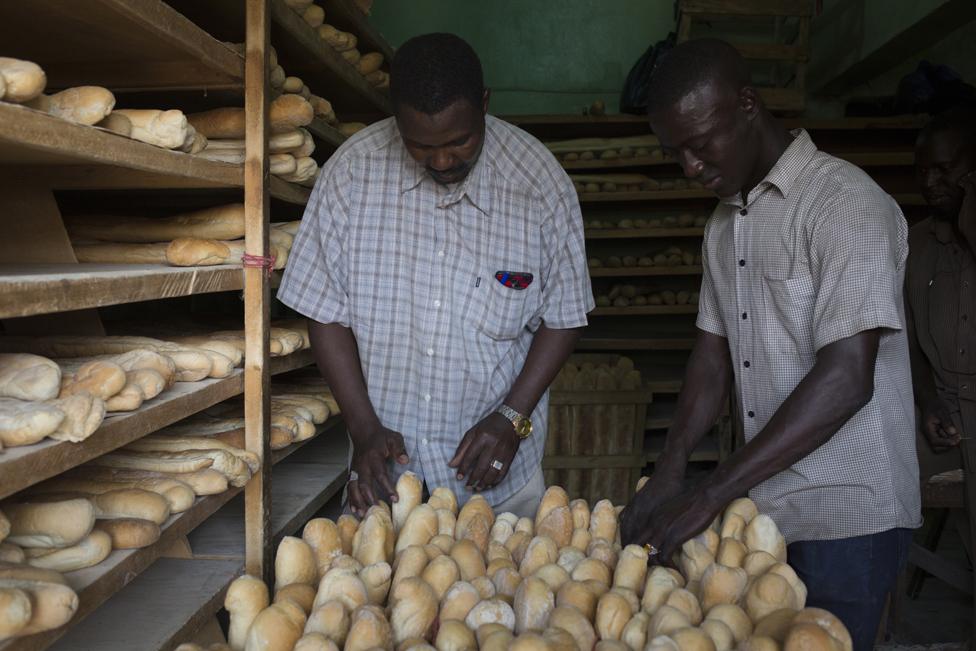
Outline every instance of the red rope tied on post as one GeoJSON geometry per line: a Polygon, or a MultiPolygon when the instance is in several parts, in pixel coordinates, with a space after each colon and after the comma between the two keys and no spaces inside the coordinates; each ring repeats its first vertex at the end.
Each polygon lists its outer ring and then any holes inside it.
{"type": "Polygon", "coordinates": [[[276,260],[276,256],[273,252],[270,256],[260,256],[244,253],[241,258],[243,267],[262,268],[266,269],[268,277],[270,277],[274,268],[276,260]]]}

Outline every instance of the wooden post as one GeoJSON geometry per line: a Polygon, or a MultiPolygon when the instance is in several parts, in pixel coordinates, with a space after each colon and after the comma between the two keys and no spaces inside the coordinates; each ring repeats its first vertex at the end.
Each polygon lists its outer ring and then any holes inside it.
{"type": "MultiPolygon", "coordinates": [[[[269,346],[269,286],[267,269],[259,266],[244,266],[245,331],[246,345],[244,380],[246,449],[258,455],[262,462],[261,469],[245,487],[245,529],[246,535],[245,562],[247,572],[268,582],[271,574],[270,506],[271,480],[269,377],[268,368],[269,346]]],[[[269,256],[269,170],[267,153],[269,16],[267,0],[246,0],[245,113],[246,117],[244,198],[245,202],[245,252],[251,256],[269,256]]]]}

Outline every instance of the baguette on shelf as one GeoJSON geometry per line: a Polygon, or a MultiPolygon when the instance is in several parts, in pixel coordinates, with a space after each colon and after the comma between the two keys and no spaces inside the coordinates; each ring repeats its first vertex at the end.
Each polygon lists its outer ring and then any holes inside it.
{"type": "Polygon", "coordinates": [[[701,265],[701,252],[674,246],[656,251],[651,251],[639,256],[633,255],[618,256],[612,255],[605,258],[591,257],[587,260],[590,269],[605,267],[610,268],[633,267],[675,267],[701,265]]]}
{"type": "Polygon", "coordinates": [[[697,305],[699,300],[699,292],[690,290],[657,290],[647,287],[629,284],[612,285],[609,294],[600,294],[595,297],[596,307],[664,306],[687,305],[697,305]]]}
{"type": "Polygon", "coordinates": [[[78,596],[68,585],[63,575],[58,571],[34,567],[21,563],[6,563],[0,563],[0,640],[21,637],[58,628],[71,620],[78,607],[78,596]]]}
{"type": "Polygon", "coordinates": [[[665,160],[667,157],[661,148],[657,137],[652,135],[642,136],[601,138],[582,138],[558,141],[551,141],[544,143],[547,148],[561,160],[569,162],[593,160],[608,160],[649,157],[656,160],[665,160]]]}
{"type": "Polygon", "coordinates": [[[584,220],[584,229],[620,229],[627,230],[631,229],[662,228],[681,228],[704,227],[708,219],[706,215],[695,215],[688,213],[677,215],[672,215],[661,217],[637,218],[625,218],[614,221],[594,219],[584,220]]]}
{"type": "Polygon", "coordinates": [[[786,563],[786,545],[774,522],[747,499],[734,500],[706,531],[686,542],[672,561],[681,571],[661,566],[648,568],[648,551],[639,545],[620,546],[617,516],[622,508],[602,499],[591,508],[584,500],[570,500],[562,487],[549,486],[533,519],[494,512],[482,496],[475,496],[459,509],[452,492],[439,487],[421,504],[419,477],[408,472],[398,479],[395,513],[384,502],[370,508],[362,522],[346,514],[334,522],[320,517],[307,522],[301,536],[283,538],[276,553],[274,595],[256,578],[245,575],[232,582],[224,603],[230,615],[230,649],[251,649],[260,640],[270,648],[389,648],[584,648],[732,650],[768,644],[784,651],[852,651],[851,637],[841,622],[828,611],[805,607],[806,587],[786,563]]]}
{"type": "Polygon", "coordinates": [[[578,193],[601,193],[650,191],[701,190],[703,186],[701,182],[682,178],[670,179],[653,178],[642,174],[629,173],[625,174],[569,174],[578,193]]]}

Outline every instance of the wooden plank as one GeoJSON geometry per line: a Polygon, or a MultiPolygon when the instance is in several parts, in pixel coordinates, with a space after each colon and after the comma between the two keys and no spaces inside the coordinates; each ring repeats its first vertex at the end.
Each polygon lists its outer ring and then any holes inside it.
{"type": "Polygon", "coordinates": [[[581,193],[578,195],[580,203],[614,202],[661,201],[687,199],[717,199],[716,195],[708,190],[700,189],[689,189],[685,190],[667,190],[624,192],[607,192],[581,193]]]}
{"type": "Polygon", "coordinates": [[[585,351],[621,351],[644,350],[691,350],[695,342],[695,338],[663,337],[659,338],[589,337],[585,336],[579,340],[576,346],[576,350],[585,351]]]}
{"type": "Polygon", "coordinates": [[[922,569],[967,595],[974,595],[974,574],[965,567],[944,558],[914,542],[909,549],[908,562],[922,569]]]}
{"type": "Polygon", "coordinates": [[[337,149],[346,140],[346,136],[342,135],[336,128],[319,118],[315,118],[306,128],[315,136],[325,143],[337,149]]]}
{"type": "Polygon", "coordinates": [[[193,506],[183,513],[173,514],[163,526],[160,538],[156,543],[146,548],[129,550],[115,550],[103,561],[96,566],[64,574],[69,584],[79,596],[79,608],[69,624],[64,627],[0,645],[0,651],[40,651],[49,647],[57,640],[64,636],[69,644],[73,637],[73,629],[128,585],[159,558],[165,555],[167,549],[175,542],[181,539],[241,491],[237,487],[220,494],[197,498],[193,506]]]}
{"type": "Polygon", "coordinates": [[[354,33],[358,38],[358,49],[365,54],[371,51],[377,51],[384,55],[386,64],[392,61],[394,54],[393,49],[386,40],[370,22],[365,14],[355,6],[355,3],[350,0],[323,0],[321,4],[325,11],[326,21],[340,29],[354,33]]]}
{"type": "Polygon", "coordinates": [[[737,16],[812,16],[812,2],[808,0],[680,0],[679,9],[680,13],[737,16]]]}
{"type": "Polygon", "coordinates": [[[619,228],[597,229],[583,229],[586,240],[611,239],[663,238],[684,237],[704,237],[704,227],[675,228],[641,228],[623,229],[619,228]]]}
{"type": "Polygon", "coordinates": [[[686,266],[673,266],[629,267],[601,267],[589,268],[590,277],[632,277],[657,276],[702,275],[703,269],[701,265],[688,265],[686,266]]]}
{"type": "Polygon", "coordinates": [[[641,306],[619,307],[600,307],[596,308],[589,313],[592,316],[639,316],[669,314],[696,314],[698,311],[698,305],[662,305],[658,306],[641,306]]]}
{"type": "Polygon", "coordinates": [[[287,182],[275,176],[271,176],[267,185],[270,196],[293,204],[304,206],[307,202],[312,189],[293,183],[287,182]]]}
{"type": "MultiPolygon", "coordinates": [[[[271,521],[270,504],[271,488],[270,409],[269,354],[270,298],[268,275],[263,267],[245,265],[244,275],[245,351],[244,376],[245,447],[262,461],[261,469],[251,477],[244,490],[245,564],[248,573],[263,578],[267,583],[272,577],[272,551],[269,538],[271,521]]],[[[268,260],[270,209],[267,187],[269,180],[268,139],[268,74],[270,22],[267,0],[246,0],[245,137],[245,250],[248,255],[268,260]]]]}
{"type": "MultiPolygon", "coordinates": [[[[190,383],[178,383],[171,389],[146,403],[136,411],[109,416],[92,436],[80,443],[60,442],[49,439],[33,445],[6,449],[0,457],[0,498],[6,497],[37,483],[127,444],[143,436],[241,393],[243,389],[243,374],[239,369],[231,377],[190,383]]],[[[312,361],[311,351],[300,351],[288,356],[271,359],[270,369],[273,374],[282,373],[309,365],[312,361]]]]}
{"type": "Polygon", "coordinates": [[[78,11],[76,5],[58,0],[33,0],[28,11],[16,3],[0,3],[0,20],[4,26],[5,51],[8,55],[39,62],[45,68],[49,91],[79,85],[102,85],[117,91],[145,88],[158,89],[240,87],[243,79],[243,59],[161,0],[94,0],[86,3],[84,11],[78,11]],[[38,38],[37,27],[43,25],[44,37],[38,38]]]}
{"type": "MultiPolygon", "coordinates": [[[[243,179],[240,166],[210,161],[190,154],[163,149],[123,137],[103,129],[77,124],[16,104],[0,103],[0,165],[59,165],[85,163],[105,164],[183,179],[199,179],[215,186],[240,187],[243,179]]],[[[52,186],[57,189],[57,179],[51,179],[52,186]]]]}
{"type": "Polygon", "coordinates": [[[160,559],[52,647],[54,651],[153,651],[170,650],[197,630],[220,609],[227,586],[243,571],[242,562],[235,560],[200,560],[160,559]]]}
{"type": "Polygon", "coordinates": [[[279,450],[272,451],[271,456],[273,464],[277,464],[314,441],[320,436],[330,436],[334,434],[338,436],[340,434],[332,431],[337,428],[344,422],[341,415],[337,414],[329,417],[327,421],[317,426],[317,433],[315,437],[295,443],[279,450]]]}

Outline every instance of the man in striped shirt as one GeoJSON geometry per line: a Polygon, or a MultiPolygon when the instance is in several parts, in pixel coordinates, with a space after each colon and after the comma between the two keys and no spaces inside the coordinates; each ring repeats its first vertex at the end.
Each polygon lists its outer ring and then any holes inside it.
{"type": "Polygon", "coordinates": [[[431,34],[409,40],[398,49],[391,68],[391,97],[395,115],[355,134],[328,160],[320,175],[295,242],[278,298],[310,319],[310,334],[317,362],[341,405],[353,446],[348,501],[357,515],[379,500],[396,500],[395,475],[409,469],[422,477],[428,488],[450,486],[462,502],[477,490],[498,510],[532,516],[545,489],[541,468],[548,403],[546,389],[571,352],[593,303],[584,251],[581,214],[573,184],[542,143],[513,126],[486,115],[489,98],[478,57],[464,40],[449,34],[431,34]]]}
{"type": "Polygon", "coordinates": [[[665,448],[651,478],[622,515],[622,541],[650,545],[660,559],[668,559],[685,541],[704,530],[731,499],[748,492],[762,512],[771,516],[787,539],[789,562],[808,588],[807,605],[827,608],[849,628],[857,651],[872,649],[886,597],[908,550],[909,530],[921,524],[908,353],[901,292],[907,253],[907,226],[896,203],[857,167],[819,151],[804,130],[786,131],[766,109],[737,50],[720,40],[683,42],[664,57],[651,78],[648,115],[653,129],[690,178],[698,179],[722,199],[705,228],[698,334],[665,448]],[[746,443],[698,485],[682,486],[690,453],[714,423],[733,386],[737,410],[742,418],[746,443]]]}

